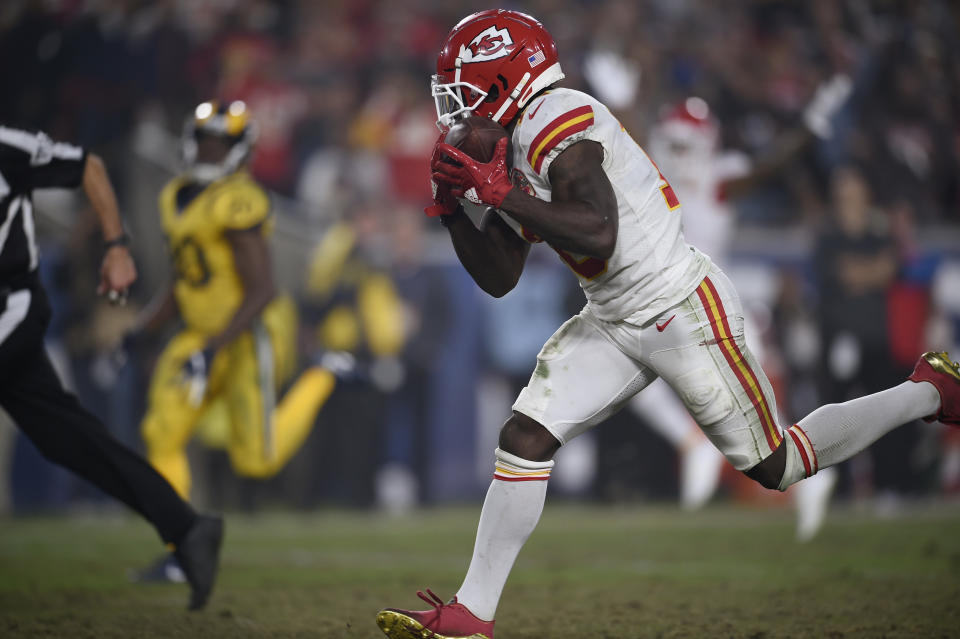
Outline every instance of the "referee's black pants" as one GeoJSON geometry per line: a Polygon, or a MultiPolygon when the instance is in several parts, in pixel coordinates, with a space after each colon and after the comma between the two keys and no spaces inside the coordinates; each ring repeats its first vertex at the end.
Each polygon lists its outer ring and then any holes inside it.
{"type": "Polygon", "coordinates": [[[166,480],[141,457],[113,438],[102,423],[80,405],[75,396],[64,389],[44,349],[43,338],[51,314],[43,288],[35,283],[29,287],[12,293],[0,291],[0,404],[46,458],[69,469],[127,505],[153,524],[164,542],[176,544],[193,524],[198,516],[179,496],[166,480]]]}

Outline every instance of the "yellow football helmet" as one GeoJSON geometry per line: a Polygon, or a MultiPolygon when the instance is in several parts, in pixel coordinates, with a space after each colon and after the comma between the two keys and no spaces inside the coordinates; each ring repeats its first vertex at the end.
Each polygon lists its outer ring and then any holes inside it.
{"type": "Polygon", "coordinates": [[[196,107],[192,115],[185,121],[182,143],[183,160],[188,173],[195,179],[202,182],[212,182],[238,170],[248,158],[251,152],[256,135],[256,129],[250,111],[244,102],[237,100],[227,104],[214,100],[201,103],[196,107]],[[229,150],[219,163],[198,162],[199,141],[205,136],[221,137],[229,146],[229,150]]]}

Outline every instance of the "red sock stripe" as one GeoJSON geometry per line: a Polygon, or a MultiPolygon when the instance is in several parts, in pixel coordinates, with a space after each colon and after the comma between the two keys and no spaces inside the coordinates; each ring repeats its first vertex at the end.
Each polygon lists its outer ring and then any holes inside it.
{"type": "Polygon", "coordinates": [[[812,457],[812,465],[814,474],[818,472],[819,468],[818,457],[817,459],[816,451],[812,444],[812,442],[807,434],[798,425],[794,425],[791,430],[802,436],[810,450],[812,457]]]}
{"type": "Polygon", "coordinates": [[[497,480],[512,482],[539,481],[547,481],[549,478],[549,476],[536,477],[510,477],[504,476],[494,473],[493,478],[497,480]]]}
{"type": "Polygon", "coordinates": [[[790,435],[799,451],[805,468],[806,476],[809,477],[813,475],[810,462],[804,446],[796,432],[792,429],[788,429],[787,431],[790,435]]]}
{"type": "Polygon", "coordinates": [[[722,302],[716,289],[709,278],[705,278],[701,286],[697,288],[697,293],[710,319],[710,324],[718,347],[748,396],[760,420],[770,451],[776,450],[781,440],[779,431],[772,419],[772,415],[759,382],[733,338],[722,302]]]}

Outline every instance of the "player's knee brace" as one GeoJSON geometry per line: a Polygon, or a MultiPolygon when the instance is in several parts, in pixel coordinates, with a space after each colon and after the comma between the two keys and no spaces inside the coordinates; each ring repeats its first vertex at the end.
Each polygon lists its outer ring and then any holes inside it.
{"type": "Polygon", "coordinates": [[[539,462],[527,460],[497,448],[495,452],[496,459],[495,464],[494,478],[505,481],[523,481],[548,480],[555,462],[551,460],[539,462]]]}

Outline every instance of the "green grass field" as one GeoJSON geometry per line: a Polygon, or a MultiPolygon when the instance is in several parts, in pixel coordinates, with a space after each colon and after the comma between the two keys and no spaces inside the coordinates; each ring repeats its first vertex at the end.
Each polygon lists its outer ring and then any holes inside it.
{"type": "MultiPolygon", "coordinates": [[[[691,515],[667,509],[576,507],[549,503],[540,525],[519,558],[498,613],[497,639],[680,637],[960,637],[960,509],[955,505],[928,506],[900,519],[878,520],[845,512],[835,513],[819,538],[804,546],[793,543],[790,512],[717,508],[691,515]]],[[[0,523],[0,637],[128,638],[133,637],[379,637],[373,618],[381,606],[420,607],[414,590],[428,586],[446,598],[454,593],[468,561],[479,507],[428,511],[401,521],[358,513],[274,514],[229,517],[221,580],[206,611],[187,614],[185,586],[140,586],[126,583],[126,571],[149,562],[159,548],[151,530],[137,519],[116,516],[6,520],[0,523]]]]}

